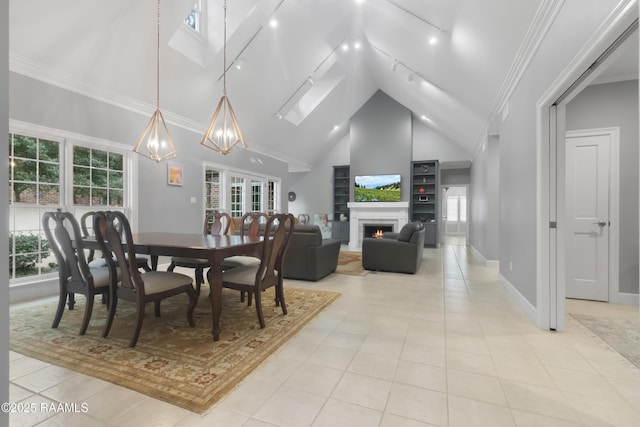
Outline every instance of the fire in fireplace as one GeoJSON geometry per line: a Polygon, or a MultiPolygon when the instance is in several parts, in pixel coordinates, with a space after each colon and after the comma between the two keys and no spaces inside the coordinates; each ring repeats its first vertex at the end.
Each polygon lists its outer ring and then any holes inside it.
{"type": "Polygon", "coordinates": [[[364,238],[373,237],[382,237],[382,234],[386,232],[393,232],[393,225],[387,224],[363,224],[364,238]]]}

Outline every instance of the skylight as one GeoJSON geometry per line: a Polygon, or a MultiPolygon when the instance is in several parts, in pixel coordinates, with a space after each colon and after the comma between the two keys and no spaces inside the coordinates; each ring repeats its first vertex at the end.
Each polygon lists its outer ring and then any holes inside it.
{"type": "Polygon", "coordinates": [[[195,31],[199,33],[201,32],[202,5],[202,0],[198,0],[185,18],[184,21],[187,25],[195,31]]]}

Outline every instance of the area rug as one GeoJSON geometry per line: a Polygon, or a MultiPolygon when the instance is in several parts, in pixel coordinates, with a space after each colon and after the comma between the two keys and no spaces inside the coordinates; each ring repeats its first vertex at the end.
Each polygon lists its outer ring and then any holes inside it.
{"type": "Polygon", "coordinates": [[[362,276],[367,274],[368,271],[362,268],[361,252],[340,251],[338,261],[338,265],[335,273],[350,275],[362,276]]]}
{"type": "MultiPolygon", "coordinates": [[[[312,319],[335,300],[341,294],[323,291],[285,288],[285,298],[288,314],[283,316],[280,307],[275,307],[273,288],[263,294],[263,308],[267,328],[259,329],[255,307],[239,302],[239,292],[223,290],[223,306],[220,341],[212,342],[211,308],[207,297],[200,297],[194,316],[197,327],[189,328],[186,317],[187,296],[179,296],[163,300],[160,319],[155,317],[152,304],[148,306],[137,346],[132,349],[128,347],[135,310],[134,305],[126,301],[119,301],[118,310],[111,332],[106,339],[101,336],[107,309],[96,300],[91,323],[85,336],[78,335],[84,304],[83,298],[79,296],[75,311],[65,311],[58,329],[50,329],[57,304],[53,302],[12,312],[10,320],[10,348],[15,352],[117,384],[198,413],[204,412],[312,319]]],[[[201,294],[208,295],[208,287],[204,286],[201,294]]]]}
{"type": "Polygon", "coordinates": [[[571,314],[577,321],[602,340],[637,367],[640,368],[640,321],[634,321],[623,319],[607,318],[576,314],[571,314]]]}

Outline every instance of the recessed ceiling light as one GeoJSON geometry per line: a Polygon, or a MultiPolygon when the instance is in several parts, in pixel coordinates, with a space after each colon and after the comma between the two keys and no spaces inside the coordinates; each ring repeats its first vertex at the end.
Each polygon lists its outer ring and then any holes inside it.
{"type": "Polygon", "coordinates": [[[434,36],[430,37],[428,41],[430,45],[436,45],[438,42],[438,38],[434,36]]]}
{"type": "Polygon", "coordinates": [[[278,26],[278,21],[274,18],[272,18],[269,22],[270,27],[273,28],[277,28],[278,26]]]}
{"type": "Polygon", "coordinates": [[[346,43],[345,42],[342,46],[342,50],[345,51],[345,52],[349,50],[349,45],[346,43]]]}
{"type": "Polygon", "coordinates": [[[355,0],[355,2],[359,4],[362,4],[366,1],[364,0],[355,0]]]}
{"type": "Polygon", "coordinates": [[[241,58],[240,58],[236,61],[235,65],[236,69],[241,70],[243,69],[244,65],[244,60],[241,58]]]}
{"type": "Polygon", "coordinates": [[[334,132],[335,131],[339,129],[339,125],[334,125],[333,128],[334,132]]]}
{"type": "Polygon", "coordinates": [[[421,119],[426,121],[427,119],[427,118],[424,114],[423,116],[422,114],[421,119]]]}
{"type": "Polygon", "coordinates": [[[354,47],[357,50],[361,49],[362,46],[360,42],[355,42],[354,47]]]}

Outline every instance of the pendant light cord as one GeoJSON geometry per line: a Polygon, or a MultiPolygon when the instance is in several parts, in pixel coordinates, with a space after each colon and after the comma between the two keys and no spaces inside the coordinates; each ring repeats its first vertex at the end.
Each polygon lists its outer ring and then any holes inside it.
{"type": "Polygon", "coordinates": [[[160,0],[158,0],[157,3],[157,50],[156,55],[157,53],[156,76],[156,101],[157,109],[159,109],[159,104],[160,82],[159,84],[160,78],[160,0]]]}
{"type": "Polygon", "coordinates": [[[223,93],[225,97],[227,95],[226,84],[226,79],[227,59],[226,55],[227,55],[226,49],[227,39],[227,1],[225,0],[224,3],[224,34],[223,57],[224,66],[223,79],[223,93]]]}

